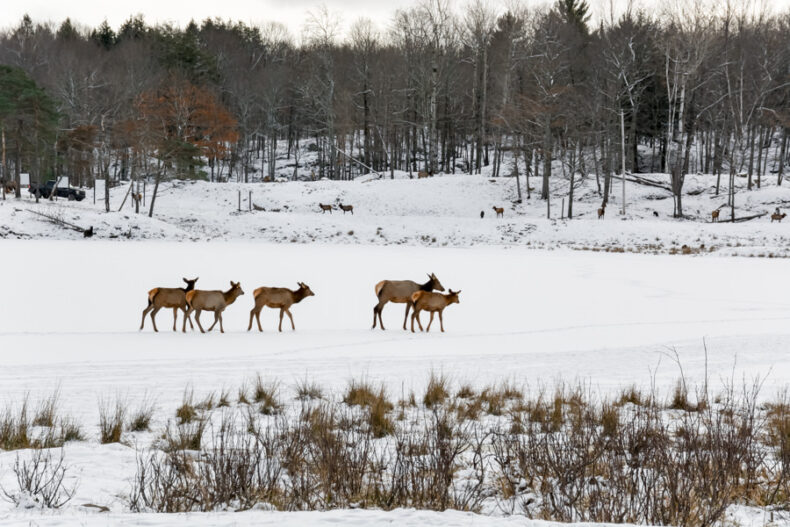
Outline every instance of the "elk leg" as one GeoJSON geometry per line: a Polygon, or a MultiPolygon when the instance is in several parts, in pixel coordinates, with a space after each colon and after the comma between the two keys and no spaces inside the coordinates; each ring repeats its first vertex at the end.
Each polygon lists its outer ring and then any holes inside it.
{"type": "Polygon", "coordinates": [[[143,310],[142,315],[142,320],[140,328],[141,331],[144,327],[144,323],[146,315],[153,309],[153,304],[150,304],[143,310]]]}
{"type": "Polygon", "coordinates": [[[217,311],[215,311],[214,314],[214,320],[213,324],[209,327],[208,331],[211,332],[219,320],[219,315],[217,311]]]}
{"type": "Polygon", "coordinates": [[[201,310],[195,310],[195,318],[201,333],[205,333],[205,331],[202,326],[199,319],[201,312],[201,310]]]}
{"type": "Polygon", "coordinates": [[[173,331],[176,331],[177,319],[177,313],[179,308],[178,307],[174,307],[173,310],[174,323],[173,324],[173,331]]]}
{"type": "Polygon", "coordinates": [[[186,333],[186,324],[188,319],[190,320],[190,324],[192,324],[191,320],[189,317],[193,310],[189,305],[186,311],[185,311],[182,329],[182,332],[186,333]]]}
{"type": "Polygon", "coordinates": [[[252,327],[255,310],[254,309],[250,311],[250,315],[249,322],[248,331],[250,331],[252,327]]]}
{"type": "Polygon", "coordinates": [[[292,315],[289,310],[290,309],[286,309],[285,312],[288,316],[291,322],[292,326],[292,330],[296,331],[295,330],[295,327],[292,315]]]}
{"type": "Polygon", "coordinates": [[[279,324],[278,331],[282,332],[282,321],[284,313],[283,309],[280,309],[279,316],[279,324]]]}
{"type": "Polygon", "coordinates": [[[216,314],[217,318],[218,317],[220,325],[220,332],[223,333],[224,333],[223,321],[222,317],[222,313],[221,311],[216,314]]]}
{"type": "Polygon", "coordinates": [[[430,328],[434,319],[435,312],[431,311],[430,314],[430,319],[427,327],[426,332],[430,332],[430,328]]]}
{"type": "Polygon", "coordinates": [[[406,326],[409,313],[410,310],[412,306],[411,307],[411,302],[406,301],[406,305],[405,314],[403,326],[403,329],[406,330],[407,328],[406,326]]]}
{"type": "MultiPolygon", "coordinates": [[[[183,312],[184,317],[186,318],[187,316],[187,309],[183,307],[180,307],[180,308],[183,312]]],[[[194,326],[192,322],[191,318],[187,318],[188,322],[189,321],[190,327],[193,331],[194,330],[194,326]]],[[[185,319],[184,326],[186,325],[186,321],[185,319]]]]}
{"type": "Polygon", "coordinates": [[[150,315],[153,325],[155,332],[158,332],[158,328],[156,327],[155,318],[156,313],[160,310],[160,307],[156,307],[151,313],[150,315]]]}
{"type": "Polygon", "coordinates": [[[380,301],[374,308],[374,321],[373,328],[377,327],[376,326],[376,318],[378,315],[379,325],[382,330],[385,330],[383,323],[381,315],[384,305],[387,303],[380,301]]]}
{"type": "Polygon", "coordinates": [[[414,322],[416,317],[417,317],[418,312],[416,309],[412,312],[411,323],[411,332],[414,333],[414,322]]]}
{"type": "Polygon", "coordinates": [[[260,320],[260,310],[256,312],[256,319],[259,331],[261,332],[263,331],[262,328],[260,320]]]}
{"type": "Polygon", "coordinates": [[[441,311],[439,311],[439,316],[441,332],[444,332],[443,325],[443,312],[441,311]]]}

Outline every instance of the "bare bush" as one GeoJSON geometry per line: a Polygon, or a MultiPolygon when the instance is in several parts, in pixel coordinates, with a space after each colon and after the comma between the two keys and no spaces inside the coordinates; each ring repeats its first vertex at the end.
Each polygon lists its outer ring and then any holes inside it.
{"type": "Polygon", "coordinates": [[[0,487],[3,496],[17,507],[32,508],[46,508],[57,509],[68,503],[73,497],[76,491],[77,483],[70,487],[65,484],[65,479],[68,467],[64,464],[64,454],[61,448],[59,458],[54,458],[51,450],[34,450],[29,460],[24,462],[18,454],[12,469],[16,477],[17,490],[13,491],[0,487]]]}

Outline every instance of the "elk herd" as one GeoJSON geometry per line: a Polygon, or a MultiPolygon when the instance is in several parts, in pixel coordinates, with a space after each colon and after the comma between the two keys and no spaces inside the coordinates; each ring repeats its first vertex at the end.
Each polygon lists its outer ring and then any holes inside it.
{"type": "MultiPolygon", "coordinates": [[[[199,315],[204,311],[213,312],[214,320],[208,331],[212,331],[219,322],[220,332],[224,333],[222,313],[244,293],[240,283],[231,281],[228,291],[194,289],[198,278],[192,279],[182,278],[187,287],[179,288],[155,287],[148,292],[147,307],[143,310],[140,330],[144,329],[146,315],[150,315],[154,331],[158,332],[155,317],[161,308],[173,309],[173,331],[177,331],[177,318],[179,309],[183,314],[182,332],[186,332],[187,321],[194,331],[191,317],[193,313],[200,332],[205,333],[199,315]]],[[[419,316],[422,311],[430,312],[430,320],[425,331],[429,331],[435,314],[439,314],[440,328],[443,333],[443,311],[448,305],[459,302],[460,291],[449,290],[447,294],[442,294],[445,289],[435,274],[431,273],[423,284],[408,280],[382,280],[373,288],[378,300],[373,309],[373,330],[377,323],[384,330],[381,314],[383,307],[389,302],[407,304],[402,329],[406,330],[410,310],[414,310],[411,316],[411,331],[414,332],[414,321],[424,331],[419,316]]],[[[287,315],[294,331],[295,325],[290,308],[308,297],[315,295],[308,285],[300,281],[296,290],[279,287],[259,287],[253,291],[254,306],[250,312],[248,330],[252,329],[254,319],[259,330],[263,331],[260,319],[261,310],[265,307],[279,310],[279,322],[278,331],[282,331],[283,316],[287,315]]]]}

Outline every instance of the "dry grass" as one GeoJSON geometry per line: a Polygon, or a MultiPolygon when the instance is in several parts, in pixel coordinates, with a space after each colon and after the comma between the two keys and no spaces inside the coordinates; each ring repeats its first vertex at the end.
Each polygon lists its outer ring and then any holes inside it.
{"type": "Polygon", "coordinates": [[[426,391],[423,398],[423,403],[426,407],[431,408],[443,404],[448,398],[450,393],[449,389],[450,383],[449,378],[443,374],[437,374],[432,371],[430,375],[426,391]]]}
{"type": "Polygon", "coordinates": [[[150,430],[150,426],[156,407],[154,401],[144,397],[142,401],[132,412],[127,425],[127,429],[132,432],[141,432],[150,430]]]}
{"type": "Polygon", "coordinates": [[[260,405],[259,412],[265,415],[275,415],[280,413],[283,407],[279,400],[279,382],[276,380],[264,382],[260,375],[257,375],[255,381],[253,388],[253,399],[255,403],[260,405]]]}
{"type": "Polygon", "coordinates": [[[127,402],[117,395],[113,404],[109,399],[100,399],[99,404],[99,419],[100,441],[103,444],[121,442],[124,422],[127,414],[127,402]]]}

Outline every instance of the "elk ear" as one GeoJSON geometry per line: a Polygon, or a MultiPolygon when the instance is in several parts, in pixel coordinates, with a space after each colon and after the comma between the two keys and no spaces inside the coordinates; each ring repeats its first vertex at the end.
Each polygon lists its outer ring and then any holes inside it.
{"type": "Polygon", "coordinates": [[[197,282],[199,278],[200,277],[196,277],[194,280],[194,282],[197,282]]]}
{"type": "Polygon", "coordinates": [[[186,283],[188,284],[189,282],[189,280],[185,278],[182,277],[182,280],[186,283]]]}

